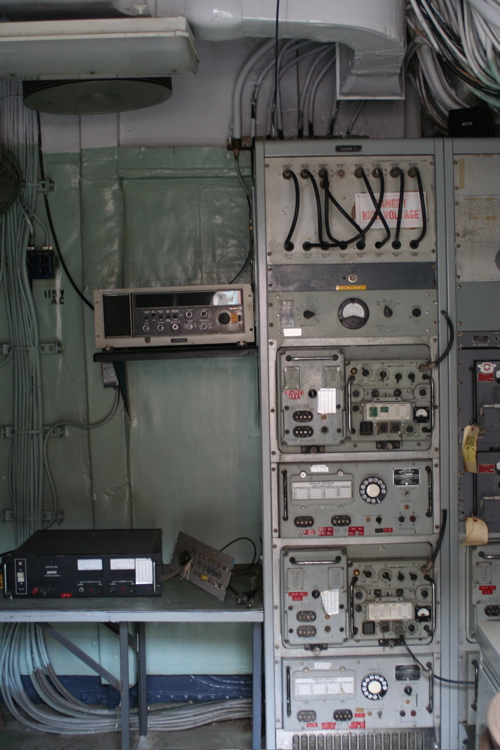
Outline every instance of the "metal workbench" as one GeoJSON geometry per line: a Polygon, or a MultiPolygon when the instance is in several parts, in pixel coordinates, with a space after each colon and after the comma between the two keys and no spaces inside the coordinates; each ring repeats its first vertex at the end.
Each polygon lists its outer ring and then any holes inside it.
{"type": "Polygon", "coordinates": [[[137,655],[138,673],[139,730],[141,736],[147,735],[146,648],[146,623],[196,622],[213,623],[253,623],[253,712],[252,747],[256,750],[261,747],[261,725],[262,637],[263,607],[259,597],[250,607],[238,604],[238,595],[229,589],[225,601],[221,602],[183,579],[174,578],[164,583],[162,597],[141,597],[46,599],[0,599],[0,623],[39,623],[52,636],[118,689],[121,695],[121,718],[122,750],[130,750],[129,671],[128,648],[132,646],[137,655]],[[118,681],[65,636],[57,631],[52,624],[66,622],[117,624],[120,642],[120,676],[118,681]],[[129,629],[130,624],[137,624],[137,635],[130,634],[129,629]]]}

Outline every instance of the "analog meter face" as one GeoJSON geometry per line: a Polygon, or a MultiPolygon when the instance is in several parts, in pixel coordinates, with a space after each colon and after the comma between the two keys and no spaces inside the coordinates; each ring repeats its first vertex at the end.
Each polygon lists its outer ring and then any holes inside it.
{"type": "Polygon", "coordinates": [[[344,301],[340,306],[338,312],[338,318],[343,326],[349,329],[358,329],[364,326],[369,317],[369,311],[367,306],[361,299],[351,298],[344,301]]]}

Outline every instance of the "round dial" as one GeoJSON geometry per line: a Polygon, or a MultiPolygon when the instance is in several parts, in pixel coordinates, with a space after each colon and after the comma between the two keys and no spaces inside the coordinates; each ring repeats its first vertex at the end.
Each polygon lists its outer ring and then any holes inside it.
{"type": "Polygon", "coordinates": [[[361,484],[359,490],[362,499],[369,504],[377,504],[382,502],[386,496],[387,492],[387,487],[383,480],[376,476],[371,476],[364,479],[361,484]]]}
{"type": "Polygon", "coordinates": [[[342,303],[338,310],[338,316],[339,320],[343,326],[351,330],[361,328],[368,321],[369,315],[369,310],[367,306],[362,300],[355,298],[349,298],[342,303]]]}
{"type": "Polygon", "coordinates": [[[370,700],[380,700],[386,695],[388,688],[388,684],[385,678],[379,674],[369,674],[362,680],[361,688],[363,695],[370,700]]]}

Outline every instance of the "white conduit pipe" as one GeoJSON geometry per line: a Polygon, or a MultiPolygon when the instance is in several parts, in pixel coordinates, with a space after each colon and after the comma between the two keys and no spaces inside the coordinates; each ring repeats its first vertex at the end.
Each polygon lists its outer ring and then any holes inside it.
{"type": "MultiPolygon", "coordinates": [[[[401,0],[351,0],[347,3],[343,0],[282,0],[280,5],[279,38],[306,39],[323,43],[340,42],[344,49],[339,56],[341,93],[344,98],[402,98],[400,75],[405,51],[405,3],[401,0]]],[[[182,16],[186,18],[197,39],[216,41],[247,38],[274,38],[276,23],[276,4],[267,0],[220,0],[216,3],[210,3],[205,0],[145,0],[149,13],[157,17],[182,16]]],[[[112,0],[114,6],[123,13],[137,16],[137,2],[133,0],[112,0]]]]}
{"type": "Polygon", "coordinates": [[[235,86],[233,96],[233,110],[232,115],[233,129],[232,138],[235,145],[239,142],[241,146],[242,128],[242,123],[241,100],[243,87],[247,77],[254,66],[260,59],[274,47],[274,40],[269,40],[256,50],[243,66],[238,75],[235,86]]]}

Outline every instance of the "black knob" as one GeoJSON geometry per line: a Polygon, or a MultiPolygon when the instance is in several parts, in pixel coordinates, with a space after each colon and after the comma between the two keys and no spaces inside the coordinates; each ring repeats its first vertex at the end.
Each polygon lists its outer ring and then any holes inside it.
{"type": "Polygon", "coordinates": [[[227,312],[223,312],[218,316],[218,320],[220,324],[225,325],[229,323],[230,321],[230,316],[227,312]]]}
{"type": "Polygon", "coordinates": [[[316,313],[310,310],[305,310],[303,314],[303,317],[306,319],[310,319],[316,315],[316,313]]]}
{"type": "Polygon", "coordinates": [[[383,381],[387,376],[387,372],[384,370],[383,369],[380,373],[380,377],[383,381]]]}
{"type": "Polygon", "coordinates": [[[391,576],[389,572],[387,571],[386,571],[382,574],[382,578],[386,580],[390,580],[391,576]]]}
{"type": "Polygon", "coordinates": [[[401,571],[399,572],[397,577],[399,581],[403,581],[404,579],[404,575],[401,571]]]}
{"type": "Polygon", "coordinates": [[[381,590],[379,589],[375,589],[374,592],[374,596],[378,598],[380,598],[382,594],[381,590]]]}
{"type": "Polygon", "coordinates": [[[392,309],[386,305],[384,308],[383,313],[386,318],[388,318],[392,317],[393,313],[392,309]]]}
{"type": "Polygon", "coordinates": [[[369,370],[365,368],[362,369],[362,374],[364,377],[368,377],[369,375],[369,370]]]}
{"type": "Polygon", "coordinates": [[[371,392],[372,397],[374,397],[375,398],[379,396],[379,391],[377,389],[373,389],[371,392]]]}
{"type": "Polygon", "coordinates": [[[396,589],[396,594],[398,597],[402,597],[404,593],[404,590],[400,588],[396,589]]]}
{"type": "Polygon", "coordinates": [[[402,374],[398,372],[397,374],[396,372],[395,379],[398,384],[400,382],[402,378],[402,374]]]}
{"type": "Polygon", "coordinates": [[[308,394],[310,398],[315,398],[317,395],[317,391],[314,389],[310,389],[312,390],[309,390],[308,394]]]}
{"type": "Polygon", "coordinates": [[[404,693],[409,696],[410,695],[412,694],[412,687],[409,685],[407,685],[404,689],[404,693]]]}
{"type": "Polygon", "coordinates": [[[394,392],[394,396],[396,397],[400,397],[402,392],[401,391],[400,389],[395,389],[394,392]]]}
{"type": "Polygon", "coordinates": [[[412,315],[415,317],[420,317],[421,315],[421,309],[417,307],[412,310],[412,315]]]}
{"type": "Polygon", "coordinates": [[[313,590],[312,593],[312,597],[316,599],[319,598],[320,594],[320,591],[318,590],[313,590]]]}

